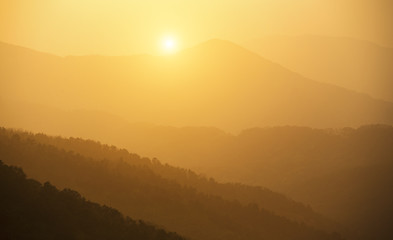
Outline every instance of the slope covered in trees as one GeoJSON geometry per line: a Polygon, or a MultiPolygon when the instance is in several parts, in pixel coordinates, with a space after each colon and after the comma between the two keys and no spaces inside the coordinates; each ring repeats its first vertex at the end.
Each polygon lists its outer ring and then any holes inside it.
{"type": "MultiPolygon", "coordinates": [[[[109,125],[102,124],[99,131],[95,131],[86,124],[83,131],[73,130],[73,135],[105,139],[108,135],[108,141],[125,147],[146,156],[154,156],[172,165],[188,168],[213,176],[221,181],[238,182],[266,187],[285,194],[297,200],[310,205],[313,209],[346,226],[369,237],[389,234],[390,230],[389,224],[393,222],[385,214],[393,211],[388,200],[392,199],[390,180],[393,171],[391,166],[393,138],[392,127],[385,125],[371,125],[358,128],[330,129],[313,129],[305,127],[277,127],[248,129],[237,135],[231,135],[214,128],[202,128],[196,127],[180,128],[156,126],[144,126],[122,125],[121,132],[110,128],[117,121],[108,121],[109,125]]],[[[153,164],[151,168],[160,174],[166,173],[166,177],[177,176],[181,183],[199,183],[191,185],[202,191],[216,194],[229,199],[236,199],[246,204],[255,202],[264,208],[296,221],[303,221],[319,228],[330,224],[322,223],[314,217],[304,207],[293,205],[274,194],[253,187],[225,184],[217,188],[208,181],[198,181],[192,178],[190,174],[153,164]]],[[[90,151],[87,142],[75,138],[71,141],[59,138],[53,140],[35,135],[36,140],[48,144],[55,144],[59,147],[78,152],[88,156],[97,157],[94,152],[103,153],[95,142],[90,141],[90,151]]],[[[104,155],[108,158],[112,155],[109,151],[104,155]]],[[[83,126],[73,122],[72,126],[83,126]]]]}
{"type": "MultiPolygon", "coordinates": [[[[7,163],[23,167],[28,175],[43,181],[49,180],[59,187],[70,187],[77,190],[90,199],[119,209],[126,214],[134,218],[147,220],[164,226],[185,236],[190,236],[196,239],[339,239],[338,234],[330,234],[276,215],[259,207],[255,204],[244,205],[236,201],[226,200],[218,196],[197,191],[189,185],[182,185],[173,180],[160,176],[143,163],[147,160],[140,159],[140,164],[130,164],[129,159],[106,160],[101,157],[97,159],[88,158],[80,154],[40,143],[32,138],[24,138],[16,134],[9,134],[6,129],[2,129],[0,145],[0,156],[7,163]]],[[[113,151],[121,155],[122,151],[113,151]]],[[[128,155],[130,159],[133,155],[128,155]]]]}
{"type": "Polygon", "coordinates": [[[257,203],[260,207],[295,221],[302,222],[318,228],[329,230],[336,229],[340,227],[331,221],[314,212],[310,207],[294,201],[281,194],[277,193],[265,188],[256,186],[250,186],[238,183],[218,183],[212,178],[207,178],[188,169],[177,168],[166,164],[162,164],[156,159],[151,160],[147,158],[142,158],[135,154],[130,153],[124,149],[119,149],[113,146],[104,145],[94,141],[77,138],[73,138],[51,137],[44,134],[32,134],[25,132],[9,130],[2,132],[10,137],[15,133],[23,139],[33,139],[39,143],[53,146],[68,151],[72,151],[94,159],[106,159],[115,161],[122,159],[132,165],[146,166],[155,173],[167,179],[171,179],[184,186],[192,187],[203,193],[215,195],[231,200],[236,200],[243,204],[257,203]]]}
{"type": "Polygon", "coordinates": [[[174,165],[192,169],[213,176],[222,181],[232,181],[255,185],[262,185],[275,191],[282,192],[295,199],[311,205],[313,209],[341,223],[367,235],[369,239],[380,234],[384,236],[391,233],[389,226],[393,221],[385,215],[393,215],[393,210],[389,202],[393,201],[392,187],[393,127],[385,125],[370,125],[355,129],[351,128],[335,129],[315,129],[304,127],[283,127],[257,128],[246,130],[238,135],[227,134],[216,129],[196,128],[151,127],[144,130],[127,132],[129,138],[122,134],[117,135],[117,142],[121,143],[128,148],[145,155],[157,157],[163,161],[174,165]]]}
{"type": "Polygon", "coordinates": [[[79,193],[70,189],[59,190],[48,182],[43,184],[31,179],[27,179],[22,169],[6,165],[0,160],[0,238],[4,240],[16,240],[29,239],[33,240],[60,239],[68,240],[72,239],[101,240],[141,239],[150,240],[183,240],[186,239],[174,233],[170,233],[142,221],[136,221],[122,215],[122,214],[115,209],[85,200],[79,193]]]}

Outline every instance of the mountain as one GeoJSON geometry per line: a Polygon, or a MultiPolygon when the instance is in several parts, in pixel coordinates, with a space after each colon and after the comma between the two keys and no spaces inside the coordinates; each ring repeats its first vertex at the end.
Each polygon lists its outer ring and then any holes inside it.
{"type": "MultiPolygon", "coordinates": [[[[189,127],[181,128],[143,124],[130,124],[120,118],[110,115],[86,111],[68,112],[50,109],[39,114],[37,107],[30,105],[31,114],[25,115],[5,114],[3,120],[15,115],[21,125],[13,127],[25,126],[37,132],[49,132],[56,135],[77,136],[98,140],[126,148],[145,156],[158,157],[162,162],[194,170],[214,177],[221,181],[238,182],[265,187],[285,194],[299,201],[309,204],[314,209],[350,228],[355,232],[361,232],[365,239],[370,239],[379,234],[383,237],[389,233],[389,227],[384,227],[383,222],[387,224],[393,222],[383,215],[391,212],[387,199],[391,199],[389,175],[393,170],[389,166],[389,159],[393,158],[391,149],[392,137],[390,126],[365,126],[358,129],[345,128],[341,129],[314,129],[303,127],[289,127],[258,128],[246,130],[237,135],[227,133],[215,128],[199,127],[189,127]],[[370,218],[374,221],[378,226],[370,224],[370,218]],[[375,196],[371,201],[367,195],[375,196]]],[[[226,199],[238,200],[245,204],[254,203],[277,214],[296,221],[301,221],[321,229],[338,229],[301,207],[291,207],[291,202],[283,203],[280,197],[273,197],[265,191],[260,191],[247,186],[233,188],[213,186],[196,180],[189,180],[188,175],[168,168],[153,168],[155,172],[168,178],[175,176],[180,183],[199,183],[190,185],[206,193],[218,195],[226,199]]],[[[70,148],[70,144],[35,139],[39,142],[74,151],[95,158],[102,156],[111,159],[109,154],[102,154],[97,146],[94,151],[86,152],[79,141],[70,148]]]]}
{"type": "MultiPolygon", "coordinates": [[[[201,179],[190,171],[177,169],[162,165],[156,160],[152,161],[113,147],[98,144],[92,141],[85,141],[78,139],[49,138],[42,134],[34,135],[27,135],[2,129],[0,144],[0,158],[7,163],[23,167],[28,175],[44,182],[49,180],[56,186],[60,188],[66,187],[75,189],[91,200],[117,208],[126,214],[134,218],[156,223],[193,239],[326,239],[341,239],[337,233],[327,233],[304,224],[305,221],[293,221],[267,210],[263,206],[271,206],[277,198],[277,205],[289,207],[289,211],[297,210],[291,214],[307,216],[307,209],[296,203],[266,190],[239,185],[218,184],[212,179],[207,180],[201,179]],[[246,198],[253,199],[253,194],[257,197],[261,197],[258,204],[247,202],[246,198]],[[72,151],[54,146],[66,145],[76,150],[72,151]],[[236,201],[237,195],[248,193],[248,195],[236,201]],[[48,141],[57,144],[49,146],[43,142],[48,141]],[[232,195],[232,199],[222,197],[232,195]],[[180,182],[181,177],[186,181],[180,182]]],[[[318,216],[308,209],[308,217],[318,221],[318,216]]]]}
{"type": "MultiPolygon", "coordinates": [[[[213,176],[221,181],[239,182],[266,187],[285,194],[310,205],[314,209],[350,228],[369,236],[386,235],[390,228],[381,224],[393,222],[382,215],[391,213],[389,201],[392,197],[389,177],[393,171],[388,160],[393,158],[391,147],[393,134],[390,126],[365,126],[358,129],[314,129],[302,127],[278,127],[247,130],[238,135],[229,134],[214,128],[191,127],[180,128],[138,124],[122,125],[122,121],[115,121],[113,116],[108,118],[104,115],[75,112],[75,118],[64,113],[57,116],[65,120],[64,125],[57,125],[50,117],[48,121],[42,120],[43,128],[33,128],[41,132],[45,129],[52,129],[52,134],[64,134],[57,130],[68,124],[68,133],[77,136],[82,136],[125,147],[146,156],[153,156],[169,164],[195,170],[213,176]],[[370,218],[374,221],[378,226],[370,224],[370,218]]],[[[318,228],[329,229],[338,229],[330,227],[326,228],[326,223],[301,207],[292,207],[290,202],[283,204],[280,197],[273,197],[265,191],[261,191],[245,186],[235,187],[210,185],[197,180],[190,180],[187,174],[168,168],[153,167],[155,172],[168,178],[175,176],[180,183],[199,183],[191,185],[201,191],[221,196],[227,199],[238,200],[245,204],[256,202],[259,206],[296,221],[303,221],[318,228]]],[[[88,147],[77,147],[84,141],[77,141],[74,145],[58,141],[34,139],[39,142],[52,145],[96,158],[102,156],[111,159],[109,154],[104,154],[96,148],[88,152],[82,150],[88,147]]]]}
{"type": "MultiPolygon", "coordinates": [[[[390,127],[363,127],[356,129],[329,130],[289,127],[251,129],[236,135],[225,133],[255,126],[284,125],[306,125],[316,127],[356,126],[368,123],[381,123],[392,124],[393,112],[391,103],[333,85],[310,80],[239,46],[223,40],[212,40],[172,56],[128,56],[123,57],[83,56],[58,57],[7,44],[0,44],[0,121],[2,125],[70,136],[83,136],[124,147],[140,154],[158,157],[161,161],[207,173],[220,179],[265,186],[310,204],[314,208],[359,232],[364,240],[376,236],[382,239],[389,235],[390,215],[390,164],[390,127]],[[361,135],[368,128],[371,135],[361,135]],[[197,126],[179,128],[167,126],[197,126]]],[[[119,149],[113,156],[106,151],[107,161],[94,152],[98,147],[93,141],[93,151],[75,146],[61,150],[50,139],[45,143],[33,139],[19,139],[6,135],[3,140],[2,153],[10,163],[23,164],[25,171],[41,181],[51,180],[56,186],[74,188],[93,200],[116,207],[132,217],[155,222],[184,235],[202,239],[270,238],[285,239],[291,236],[320,239],[336,237],[320,231],[333,232],[339,228],[303,205],[263,188],[232,184],[227,185],[204,179],[200,180],[198,175],[134,157],[119,149]],[[280,233],[268,227],[258,228],[270,225],[285,229],[280,233]],[[153,199],[159,199],[160,205],[153,203],[153,199]]]]}
{"type": "Polygon", "coordinates": [[[7,102],[14,99],[24,102],[51,106],[67,110],[78,109],[98,110],[121,116],[131,122],[147,122],[164,125],[177,126],[212,126],[221,128],[227,131],[235,131],[256,126],[287,125],[304,125],[316,127],[334,127],[357,126],[370,123],[382,123],[391,124],[393,120],[393,104],[372,98],[368,96],[328,84],[317,82],[306,78],[241,47],[230,42],[221,40],[211,40],[171,56],[150,56],[146,55],[123,57],[85,56],[57,57],[6,44],[0,44],[0,64],[1,94],[3,101],[7,102]]]}
{"type": "Polygon", "coordinates": [[[373,43],[349,38],[331,37],[306,35],[293,37],[287,36],[271,36],[245,42],[244,46],[271,60],[280,64],[311,79],[344,87],[349,89],[368,94],[376,98],[383,99],[387,101],[393,102],[393,83],[391,80],[393,77],[393,48],[383,47],[373,43]]]}
{"type": "Polygon", "coordinates": [[[213,128],[178,128],[157,126],[148,128],[139,132],[128,132],[130,138],[126,139],[127,132],[123,132],[123,136],[119,133],[117,140],[125,145],[129,141],[128,148],[147,156],[155,156],[161,160],[170,164],[193,169],[199,172],[203,172],[222,181],[240,182],[253,185],[261,185],[275,191],[281,192],[295,199],[308,204],[317,211],[360,233],[364,239],[373,239],[376,235],[381,239],[390,239],[390,226],[393,221],[389,216],[393,216],[393,210],[390,203],[393,201],[392,186],[393,167],[392,163],[393,155],[393,127],[385,125],[369,125],[355,129],[351,128],[335,129],[314,129],[306,127],[296,127],[292,126],[248,129],[237,135],[232,135],[213,128]]]}
{"type": "MultiPolygon", "coordinates": [[[[214,128],[185,128],[179,129],[171,127],[158,126],[145,124],[131,124],[118,117],[94,111],[63,111],[56,109],[32,105],[21,105],[20,107],[8,110],[6,115],[0,120],[1,125],[9,120],[17,123],[13,127],[23,126],[36,132],[47,132],[53,135],[61,135],[71,137],[70,140],[58,138],[54,139],[43,135],[32,135],[24,133],[26,138],[34,138],[37,142],[76,152],[88,157],[97,158],[104,158],[115,160],[121,156],[103,151],[101,145],[90,141],[76,141],[75,136],[91,139],[96,139],[107,144],[120,146],[139,151],[145,156],[161,156],[167,162],[172,162],[176,165],[185,166],[190,169],[200,169],[199,159],[205,154],[201,149],[216,148],[221,149],[222,142],[217,147],[215,142],[219,142],[231,135],[214,128]],[[182,148],[185,152],[174,150],[175,146],[182,148]],[[93,149],[88,151],[85,149],[93,149]]],[[[301,221],[319,228],[337,229],[334,225],[305,206],[288,199],[284,196],[265,189],[238,184],[219,184],[195,173],[167,165],[147,165],[156,173],[167,178],[174,178],[179,183],[188,185],[208,194],[218,195],[227,199],[237,200],[245,204],[257,203],[263,208],[296,221],[301,221]],[[190,179],[190,174],[195,177],[190,179]]],[[[211,167],[213,162],[219,169],[220,161],[212,161],[206,166],[211,167]]],[[[122,158],[129,158],[128,154],[122,154],[122,158]]],[[[18,134],[23,135],[19,130],[18,134]]],[[[18,105],[14,102],[13,106],[18,105]]]]}
{"type": "Polygon", "coordinates": [[[0,160],[0,190],[1,194],[0,205],[1,220],[0,229],[0,235],[1,239],[116,239],[137,239],[182,240],[184,238],[174,233],[170,233],[142,221],[136,221],[129,218],[125,218],[120,212],[112,208],[88,201],[77,192],[70,189],[64,189],[60,191],[54,186],[47,182],[43,184],[31,179],[27,179],[22,169],[6,165],[0,160]]]}

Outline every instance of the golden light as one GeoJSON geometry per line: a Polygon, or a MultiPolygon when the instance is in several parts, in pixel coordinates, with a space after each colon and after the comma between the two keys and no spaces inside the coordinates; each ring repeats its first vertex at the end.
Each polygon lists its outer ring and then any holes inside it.
{"type": "Polygon", "coordinates": [[[170,36],[167,36],[163,38],[162,43],[162,49],[163,49],[165,53],[172,53],[176,50],[177,44],[177,43],[174,37],[170,36]]]}

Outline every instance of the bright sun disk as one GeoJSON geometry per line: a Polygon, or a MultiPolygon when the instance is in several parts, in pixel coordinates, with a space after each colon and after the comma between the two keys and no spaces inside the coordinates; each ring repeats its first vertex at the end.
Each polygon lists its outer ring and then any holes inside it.
{"type": "Polygon", "coordinates": [[[174,38],[172,37],[167,37],[163,39],[162,44],[163,50],[167,52],[173,52],[175,50],[176,46],[176,42],[174,38]]]}

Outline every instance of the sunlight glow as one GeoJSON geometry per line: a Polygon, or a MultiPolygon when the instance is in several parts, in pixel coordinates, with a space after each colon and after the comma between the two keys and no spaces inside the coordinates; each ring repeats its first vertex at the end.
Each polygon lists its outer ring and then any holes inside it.
{"type": "Polygon", "coordinates": [[[163,49],[165,53],[172,53],[176,50],[177,46],[177,43],[174,37],[170,36],[167,36],[163,38],[161,44],[163,49]]]}

